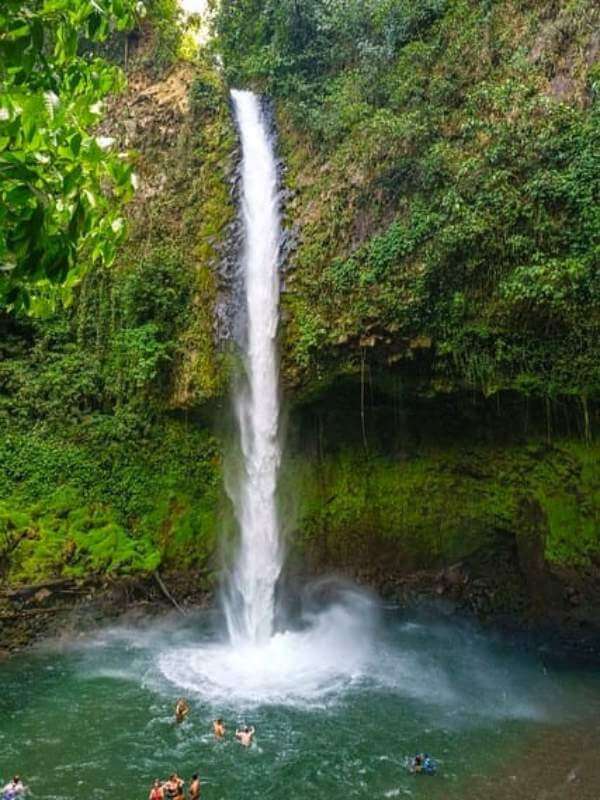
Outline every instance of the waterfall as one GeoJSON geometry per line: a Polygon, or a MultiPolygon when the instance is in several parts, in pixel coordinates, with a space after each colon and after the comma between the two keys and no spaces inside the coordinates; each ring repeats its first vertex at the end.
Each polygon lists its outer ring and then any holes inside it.
{"type": "Polygon", "coordinates": [[[277,171],[272,140],[257,96],[250,91],[233,91],[232,96],[242,149],[242,178],[241,207],[244,229],[244,246],[242,258],[247,323],[243,346],[244,374],[237,383],[234,395],[234,405],[242,464],[235,476],[229,476],[227,490],[232,501],[240,536],[239,547],[224,599],[229,634],[233,643],[266,641],[272,634],[275,585],[281,570],[282,558],[276,495],[281,453],[279,434],[280,412],[278,354],[276,338],[278,325],[280,224],[277,171]]]}
{"type": "Polygon", "coordinates": [[[330,602],[324,608],[315,594],[301,614],[287,620],[287,629],[274,632],[275,590],[282,566],[283,550],[277,503],[277,490],[281,459],[279,372],[277,337],[279,314],[279,264],[281,233],[277,169],[269,122],[263,115],[259,99],[249,91],[233,91],[232,98],[242,149],[240,207],[244,244],[240,262],[244,298],[238,319],[237,336],[242,355],[242,368],[234,386],[233,399],[239,446],[231,449],[226,464],[226,489],[231,499],[239,533],[239,545],[224,588],[223,599],[230,640],[205,638],[195,646],[174,647],[159,655],[159,670],[169,681],[187,692],[196,692],[217,708],[251,704],[308,704],[332,698],[377,672],[380,664],[390,663],[375,646],[377,611],[369,596],[336,581],[319,584],[330,602]]]}

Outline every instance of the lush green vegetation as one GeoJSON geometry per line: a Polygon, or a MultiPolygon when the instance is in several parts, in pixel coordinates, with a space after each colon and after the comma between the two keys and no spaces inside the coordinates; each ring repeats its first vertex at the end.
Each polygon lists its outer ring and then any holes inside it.
{"type": "Polygon", "coordinates": [[[283,299],[284,376],[289,390],[304,389],[298,416],[315,414],[319,446],[293,461],[286,479],[293,481],[294,550],[321,565],[393,564],[416,568],[449,562],[528,531],[524,503],[538,509],[540,538],[548,564],[588,569],[600,556],[597,447],[592,443],[599,390],[600,74],[591,34],[600,17],[592,0],[549,5],[531,0],[344,0],[237,0],[217,8],[213,46],[223,58],[224,75],[190,45],[176,0],[153,0],[142,6],[108,0],[96,3],[11,3],[0,11],[0,130],[0,289],[0,471],[0,579],[31,583],[50,576],[121,575],[179,566],[211,571],[221,496],[220,447],[205,423],[207,405],[224,395],[230,358],[215,345],[215,311],[220,289],[217,268],[235,212],[230,183],[236,149],[226,85],[253,85],[275,96],[288,195],[286,219],[298,232],[283,299]],[[508,427],[489,411],[508,397],[518,411],[508,427]],[[407,412],[418,418],[410,445],[395,423],[407,412]],[[464,413],[441,407],[453,396],[464,413]],[[465,389],[479,400],[465,411],[465,389]],[[133,162],[140,184],[132,198],[133,162]],[[101,118],[99,100],[113,94],[101,118]],[[423,398],[442,400],[437,412],[423,398]],[[44,17],[44,47],[37,47],[44,17]]]}
{"type": "Polygon", "coordinates": [[[0,493],[0,581],[37,582],[49,577],[148,572],[160,565],[202,569],[210,581],[220,495],[220,448],[203,423],[182,413],[192,398],[212,397],[221,390],[223,374],[212,331],[216,286],[214,270],[222,233],[233,213],[227,178],[233,141],[225,88],[211,63],[197,54],[178,55],[183,33],[176,1],[149,2],[146,21],[139,32],[116,34],[102,47],[105,55],[127,64],[132,85],[108,106],[102,129],[114,136],[116,148],[124,139],[124,130],[136,131],[129,143],[135,147],[140,189],[122,213],[128,220],[128,238],[120,243],[112,263],[90,257],[89,246],[83,247],[81,266],[70,273],[67,292],[47,292],[27,278],[27,290],[35,299],[28,310],[14,306],[0,314],[0,469],[5,477],[0,493]],[[152,91],[140,105],[140,94],[149,87],[152,91]]]}
{"type": "Polygon", "coordinates": [[[94,128],[101,118],[104,98],[124,87],[120,71],[82,45],[104,40],[115,26],[121,29],[134,26],[136,8],[140,14],[146,7],[131,0],[47,0],[43,2],[7,0],[0,11],[0,269],[0,304],[28,308],[35,285],[36,305],[47,300],[48,285],[66,283],[85,251],[87,263],[111,264],[125,228],[118,206],[131,195],[133,166],[114,150],[112,139],[95,135],[94,128]]]}
{"type": "Polygon", "coordinates": [[[0,494],[0,573],[12,581],[35,581],[63,575],[76,576],[100,572],[117,573],[146,572],[162,564],[205,568],[214,548],[220,492],[219,446],[200,423],[165,416],[171,382],[170,370],[190,299],[192,281],[174,250],[157,250],[133,269],[115,273],[91,271],[86,278],[83,291],[90,293],[77,301],[77,313],[66,311],[44,320],[5,321],[0,370],[0,463],[4,480],[0,494]]]}
{"type": "MultiPolygon", "coordinates": [[[[221,5],[215,20],[216,43],[231,83],[253,85],[276,97],[286,180],[293,193],[286,207],[289,225],[297,231],[297,244],[286,279],[283,343],[285,378],[312,406],[322,439],[330,427],[341,428],[340,456],[326,449],[298,469],[302,482],[297,541],[331,563],[380,561],[421,566],[451,560],[526,528],[520,510],[525,499],[539,509],[547,561],[580,566],[597,559],[600,548],[597,453],[571,445],[549,446],[560,429],[582,442],[592,440],[600,381],[600,202],[600,76],[594,32],[600,22],[597,6],[588,0],[551,4],[511,0],[353,0],[349,2],[241,0],[221,5]],[[432,420],[440,440],[397,460],[372,440],[379,393],[391,408],[403,386],[422,399],[468,391],[504,402],[505,392],[523,399],[505,444],[483,445],[485,438],[504,440],[496,421],[481,407],[479,421],[443,414],[445,432],[432,420]],[[471,449],[459,449],[471,425],[480,431],[471,449]],[[351,411],[344,393],[348,375],[355,376],[351,411]],[[348,413],[356,431],[349,435],[340,421],[348,413]],[[524,445],[544,435],[547,445],[524,445]],[[363,427],[363,447],[355,432],[363,427]]],[[[381,441],[393,439],[394,418],[387,416],[381,441]]]]}
{"type": "Polygon", "coordinates": [[[113,136],[99,135],[109,101],[125,88],[125,75],[120,67],[141,66],[158,77],[177,61],[186,30],[177,0],[99,0],[93,3],[88,0],[7,0],[0,12],[0,198],[0,306],[31,309],[34,314],[45,314],[60,299],[71,303],[73,289],[88,269],[111,266],[127,232],[123,205],[131,199],[136,182],[133,154],[123,151],[113,136]],[[134,46],[143,37],[151,38],[141,49],[134,46]]]}
{"type": "Polygon", "coordinates": [[[41,426],[23,431],[3,425],[0,458],[4,479],[0,495],[0,577],[13,581],[38,582],[48,577],[147,572],[161,565],[205,568],[214,551],[220,486],[218,449],[214,440],[198,427],[173,420],[138,431],[139,418],[125,413],[110,417],[92,417],[87,424],[71,430],[41,426]]]}
{"type": "Polygon", "coordinates": [[[470,386],[489,394],[508,387],[543,396],[579,395],[583,406],[600,391],[598,328],[600,322],[598,256],[600,240],[600,76],[592,35],[599,22],[597,6],[587,0],[552,5],[534,2],[468,2],[464,0],[375,0],[344,3],[249,0],[222,6],[216,21],[217,40],[231,80],[251,82],[278,96],[284,154],[290,166],[289,181],[298,194],[289,206],[289,218],[300,227],[300,241],[288,283],[286,343],[288,377],[310,382],[320,375],[359,370],[361,357],[373,362],[412,357],[408,342],[418,336],[431,338],[431,377],[437,386],[470,386]]]}

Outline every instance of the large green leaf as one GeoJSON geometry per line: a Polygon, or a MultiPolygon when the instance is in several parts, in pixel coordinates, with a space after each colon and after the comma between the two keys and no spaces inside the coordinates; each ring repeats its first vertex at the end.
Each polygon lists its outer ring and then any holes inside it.
{"type": "Polygon", "coordinates": [[[76,267],[81,276],[80,257],[110,263],[123,232],[119,206],[131,193],[131,165],[115,149],[103,150],[91,133],[101,116],[103,98],[123,88],[124,80],[119,70],[101,59],[78,55],[81,35],[90,40],[102,40],[113,28],[125,29],[133,24],[136,0],[47,0],[39,1],[3,0],[0,19],[0,304],[26,307],[38,281],[62,284],[76,267]]]}

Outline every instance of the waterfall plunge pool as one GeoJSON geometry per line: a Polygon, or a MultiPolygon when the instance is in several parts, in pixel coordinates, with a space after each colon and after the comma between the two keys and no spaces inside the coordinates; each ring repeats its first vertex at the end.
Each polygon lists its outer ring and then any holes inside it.
{"type": "Polygon", "coordinates": [[[45,646],[0,665],[0,779],[20,771],[36,799],[109,798],[124,794],[144,800],[152,778],[177,770],[187,779],[197,769],[203,781],[203,799],[271,798],[285,800],[292,794],[322,799],[401,797],[432,800],[531,800],[549,797],[597,800],[600,792],[600,766],[595,756],[600,745],[600,677],[596,671],[560,665],[505,639],[495,638],[458,619],[408,617],[393,608],[381,612],[356,596],[305,618],[296,630],[276,635],[264,647],[234,648],[219,637],[217,616],[212,612],[105,629],[87,639],[45,646]],[[211,732],[211,719],[222,716],[230,731],[242,721],[257,725],[256,744],[247,752],[231,739],[216,743],[211,732]],[[433,778],[412,776],[405,769],[405,758],[425,749],[439,761],[439,774],[433,778]],[[173,725],[174,702],[182,694],[191,702],[190,718],[180,726],[173,725]]]}

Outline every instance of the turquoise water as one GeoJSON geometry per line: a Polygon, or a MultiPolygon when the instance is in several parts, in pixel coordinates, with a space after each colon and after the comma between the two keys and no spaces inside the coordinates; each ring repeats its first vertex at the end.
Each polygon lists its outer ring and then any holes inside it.
{"type": "MultiPolygon", "coordinates": [[[[92,638],[50,646],[0,665],[0,779],[20,771],[35,798],[146,798],[151,779],[178,770],[187,780],[193,771],[200,771],[204,798],[329,798],[420,798],[432,800],[561,797],[582,799],[600,797],[600,773],[593,760],[600,742],[600,679],[595,671],[553,665],[512,642],[491,637],[466,624],[434,617],[410,618],[388,609],[377,622],[375,635],[369,635],[370,658],[338,678],[328,673],[319,687],[311,679],[319,668],[291,672],[297,691],[269,690],[251,682],[251,692],[226,691],[202,677],[219,673],[214,664],[190,670],[187,666],[212,655],[216,637],[214,616],[209,613],[106,629],[92,638]],[[230,729],[245,721],[257,727],[256,744],[247,752],[230,738],[218,743],[211,734],[211,719],[221,715],[230,729]],[[439,774],[432,778],[410,775],[404,760],[420,749],[429,751],[439,762],[439,774]],[[177,727],[173,721],[174,701],[184,693],[192,706],[189,720],[177,727]]],[[[351,630],[350,652],[362,649],[361,627],[351,630]]]]}

